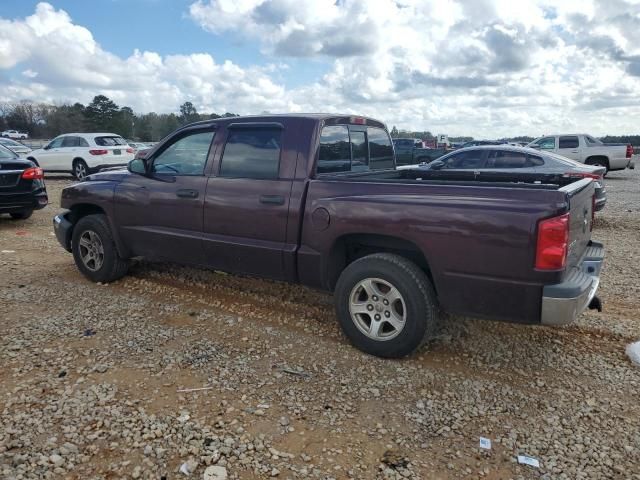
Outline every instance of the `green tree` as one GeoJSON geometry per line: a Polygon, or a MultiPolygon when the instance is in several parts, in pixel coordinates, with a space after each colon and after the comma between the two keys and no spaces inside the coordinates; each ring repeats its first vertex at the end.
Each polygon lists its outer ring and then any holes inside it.
{"type": "Polygon", "coordinates": [[[117,125],[116,117],[118,116],[119,108],[117,104],[104,95],[97,95],[85,109],[85,115],[87,120],[88,128],[94,131],[108,131],[114,129],[117,125]]]}
{"type": "Polygon", "coordinates": [[[180,106],[180,116],[179,120],[182,125],[194,122],[200,120],[200,117],[195,107],[191,102],[187,101],[180,106]]]}

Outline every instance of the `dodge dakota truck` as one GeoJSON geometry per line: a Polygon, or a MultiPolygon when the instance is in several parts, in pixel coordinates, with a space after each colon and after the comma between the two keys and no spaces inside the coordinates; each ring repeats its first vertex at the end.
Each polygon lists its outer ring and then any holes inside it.
{"type": "Polygon", "coordinates": [[[576,161],[590,165],[605,167],[607,171],[622,170],[631,166],[631,161],[633,153],[633,148],[631,144],[606,144],[595,138],[589,135],[583,134],[571,134],[567,135],[550,135],[539,138],[527,145],[527,147],[553,152],[576,161]]]}
{"type": "Polygon", "coordinates": [[[52,220],[60,244],[73,255],[78,270],[93,282],[110,282],[126,275],[129,259],[136,257],[187,264],[301,284],[333,292],[338,321],[349,340],[364,352],[385,357],[399,357],[409,354],[434,335],[440,311],[528,324],[556,325],[570,323],[585,309],[600,307],[596,294],[604,252],[602,244],[591,241],[594,189],[592,179],[559,179],[555,184],[528,178],[491,176],[479,179],[431,178],[425,169],[396,170],[392,142],[384,124],[371,118],[315,114],[294,114],[216,119],[195,123],[179,129],[124,168],[96,173],[62,191],[61,205],[65,210],[52,220]]]}

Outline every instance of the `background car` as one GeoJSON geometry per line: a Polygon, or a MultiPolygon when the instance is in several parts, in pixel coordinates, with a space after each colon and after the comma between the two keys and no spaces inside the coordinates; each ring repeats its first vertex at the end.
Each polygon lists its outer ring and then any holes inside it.
{"type": "Polygon", "coordinates": [[[134,151],[121,136],[111,133],[71,133],[58,136],[43,148],[32,151],[27,158],[33,161],[43,169],[45,173],[54,172],[71,173],[80,181],[88,175],[104,168],[120,166],[126,166],[128,162],[134,158],[134,151]]]}
{"type": "Polygon", "coordinates": [[[134,149],[134,153],[136,153],[141,150],[145,150],[150,148],[150,146],[142,142],[137,142],[129,141],[128,144],[130,147],[134,149]]]}
{"type": "Polygon", "coordinates": [[[456,171],[461,173],[460,180],[473,179],[475,175],[489,174],[493,173],[501,175],[517,172],[521,174],[529,173],[539,175],[545,173],[544,180],[551,182],[560,177],[590,178],[594,180],[596,188],[595,203],[595,211],[601,210],[606,205],[606,192],[604,181],[605,167],[586,165],[553,153],[536,150],[530,148],[505,145],[485,145],[457,150],[441,157],[430,163],[411,166],[398,167],[399,169],[416,168],[421,168],[432,171],[443,171],[449,176],[456,171]]]}
{"type": "Polygon", "coordinates": [[[32,149],[21,143],[11,139],[2,137],[4,138],[0,138],[0,144],[8,148],[17,154],[22,157],[26,157],[32,150],[32,149]]]}
{"type": "Polygon", "coordinates": [[[6,130],[2,132],[1,136],[13,139],[26,139],[28,138],[28,134],[23,132],[20,132],[16,130],[6,130]]]}
{"type": "Polygon", "coordinates": [[[30,217],[34,210],[43,208],[48,204],[48,199],[44,181],[44,175],[42,169],[38,167],[31,161],[21,158],[14,152],[0,144],[0,213],[9,213],[13,219],[25,219],[30,217]]]}
{"type": "Polygon", "coordinates": [[[458,149],[466,148],[470,147],[486,145],[500,145],[508,143],[505,141],[482,140],[474,140],[462,144],[458,149]]]}

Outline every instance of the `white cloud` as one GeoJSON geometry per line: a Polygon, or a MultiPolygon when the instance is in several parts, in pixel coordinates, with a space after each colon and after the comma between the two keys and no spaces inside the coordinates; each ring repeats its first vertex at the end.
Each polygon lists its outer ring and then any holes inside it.
{"type": "Polygon", "coordinates": [[[584,130],[595,134],[636,132],[640,104],[640,4],[614,0],[410,0],[198,0],[189,7],[189,16],[204,29],[240,42],[255,43],[265,55],[265,67],[239,67],[237,59],[215,59],[207,53],[162,56],[157,53],[136,51],[126,59],[102,49],[87,28],[74,24],[68,13],[41,2],[32,16],[12,21],[0,19],[0,69],[21,68],[22,76],[0,81],[0,99],[19,99],[87,101],[100,92],[139,111],[173,111],[187,99],[203,111],[250,113],[288,111],[336,111],[371,115],[398,127],[489,137],[516,134],[537,134],[552,130],[584,130]],[[296,74],[295,68],[287,66],[294,56],[327,63],[329,73],[303,86],[288,89],[275,79],[296,74]],[[69,68],[65,58],[74,58],[73,68],[69,68]]]}

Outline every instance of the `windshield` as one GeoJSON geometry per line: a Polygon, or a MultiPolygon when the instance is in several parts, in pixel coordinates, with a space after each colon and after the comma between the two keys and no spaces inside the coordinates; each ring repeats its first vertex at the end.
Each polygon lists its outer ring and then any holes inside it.
{"type": "Polygon", "coordinates": [[[126,145],[126,141],[122,137],[116,136],[101,136],[99,137],[95,137],[95,143],[100,146],[109,146],[126,145]]]}

